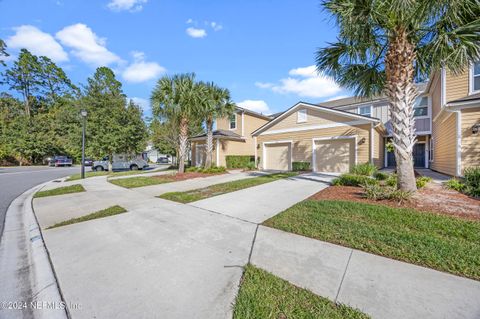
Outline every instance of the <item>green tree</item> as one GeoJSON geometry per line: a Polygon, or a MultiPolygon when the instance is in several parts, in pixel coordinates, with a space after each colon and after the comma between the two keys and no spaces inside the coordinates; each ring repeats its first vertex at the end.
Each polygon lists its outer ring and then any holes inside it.
{"type": "Polygon", "coordinates": [[[51,102],[55,102],[62,97],[70,98],[79,94],[79,89],[72,83],[63,70],[47,57],[43,56],[38,58],[39,66],[39,72],[38,76],[40,89],[39,90],[44,99],[51,102]]]}
{"type": "Polygon", "coordinates": [[[148,130],[146,125],[142,118],[142,111],[141,107],[130,100],[128,104],[124,113],[124,117],[122,121],[123,135],[124,136],[122,150],[129,154],[136,154],[140,153],[144,151],[146,147],[146,142],[148,135],[148,130]]]}
{"type": "Polygon", "coordinates": [[[337,42],[318,50],[316,63],[319,71],[331,76],[342,86],[354,90],[358,95],[371,96],[383,93],[389,98],[389,106],[391,114],[393,141],[396,157],[399,189],[415,192],[416,188],[412,156],[412,150],[416,141],[414,128],[413,107],[418,92],[414,84],[415,77],[424,78],[444,66],[454,73],[460,72],[471,61],[480,58],[480,31],[480,4],[478,0],[410,0],[406,1],[392,0],[323,0],[322,4],[333,16],[339,29],[337,42]]]}
{"type": "Polygon", "coordinates": [[[223,117],[227,117],[234,113],[236,106],[231,100],[229,90],[219,87],[213,83],[209,82],[210,83],[200,83],[205,87],[204,91],[207,93],[202,96],[201,110],[200,108],[201,116],[205,119],[206,133],[207,131],[206,150],[206,158],[205,167],[209,169],[212,165],[213,149],[213,124],[215,119],[223,117]]]}
{"type": "Polygon", "coordinates": [[[151,99],[153,110],[153,115],[166,119],[169,123],[178,125],[178,145],[179,172],[183,174],[185,162],[187,155],[188,147],[189,129],[190,123],[199,120],[199,107],[202,95],[206,93],[203,86],[200,86],[195,80],[195,75],[192,73],[188,74],[180,74],[172,76],[164,76],[158,81],[151,95],[151,99]]]}
{"type": "Polygon", "coordinates": [[[26,49],[22,49],[17,60],[14,63],[12,67],[6,70],[3,82],[9,86],[9,89],[19,92],[23,96],[24,104],[24,111],[27,116],[31,116],[31,106],[34,94],[38,92],[39,85],[41,85],[41,81],[39,77],[40,71],[40,64],[37,57],[33,55],[26,49]]]}
{"type": "Polygon", "coordinates": [[[1,39],[0,40],[0,65],[6,66],[6,65],[3,59],[4,57],[8,57],[9,55],[6,51],[6,46],[5,42],[1,39]]]}

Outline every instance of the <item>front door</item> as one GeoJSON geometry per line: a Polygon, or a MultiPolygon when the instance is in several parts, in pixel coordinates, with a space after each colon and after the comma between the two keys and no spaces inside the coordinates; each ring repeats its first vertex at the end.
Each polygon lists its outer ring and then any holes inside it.
{"type": "Polygon", "coordinates": [[[420,167],[424,168],[425,166],[425,143],[418,143],[414,145],[413,150],[413,157],[414,167],[420,167]]]}

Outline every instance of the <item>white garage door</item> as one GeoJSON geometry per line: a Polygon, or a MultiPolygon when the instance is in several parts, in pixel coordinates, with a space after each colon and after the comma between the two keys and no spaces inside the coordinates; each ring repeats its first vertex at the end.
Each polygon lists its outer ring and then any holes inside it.
{"type": "Polygon", "coordinates": [[[321,140],[315,142],[315,171],[320,172],[343,173],[349,172],[350,168],[355,164],[355,139],[341,139],[321,140]]]}
{"type": "Polygon", "coordinates": [[[290,169],[291,147],[290,143],[278,143],[265,145],[265,165],[264,169],[279,170],[285,170],[285,171],[290,169]]]}

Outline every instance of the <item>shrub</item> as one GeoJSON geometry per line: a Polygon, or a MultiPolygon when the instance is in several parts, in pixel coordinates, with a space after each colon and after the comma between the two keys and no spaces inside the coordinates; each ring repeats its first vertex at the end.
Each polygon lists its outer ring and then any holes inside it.
{"type": "Polygon", "coordinates": [[[385,184],[392,187],[396,187],[397,185],[397,175],[395,174],[390,174],[387,179],[386,178],[385,184]]]}
{"type": "Polygon", "coordinates": [[[423,188],[425,186],[430,182],[432,181],[432,177],[422,176],[416,179],[416,183],[417,189],[423,188]]]}
{"type": "Polygon", "coordinates": [[[404,191],[395,189],[394,187],[388,186],[381,186],[377,184],[371,184],[369,185],[367,184],[362,186],[364,191],[364,196],[369,199],[374,200],[393,200],[401,203],[411,198],[411,192],[404,191]]]}
{"type": "Polygon", "coordinates": [[[254,162],[251,162],[243,169],[248,170],[255,170],[256,168],[256,166],[254,162]]]}
{"type": "Polygon", "coordinates": [[[464,171],[464,175],[465,177],[464,182],[465,188],[464,192],[469,195],[475,197],[480,197],[480,165],[479,167],[475,167],[467,168],[464,171]]]}
{"type": "Polygon", "coordinates": [[[339,186],[359,186],[369,184],[378,184],[378,181],[370,177],[361,175],[349,174],[342,174],[342,175],[332,181],[332,185],[339,186]]]}
{"type": "Polygon", "coordinates": [[[369,163],[363,163],[365,164],[360,164],[353,166],[350,173],[358,175],[369,176],[373,176],[377,171],[377,169],[373,164],[369,163]]]}
{"type": "Polygon", "coordinates": [[[244,155],[227,155],[226,158],[226,167],[229,168],[245,168],[251,163],[255,163],[255,158],[254,156],[244,155]]]}
{"type": "Polygon", "coordinates": [[[463,192],[465,188],[465,184],[463,182],[456,178],[452,178],[445,183],[445,186],[449,189],[451,189],[459,192],[463,192]]]}
{"type": "Polygon", "coordinates": [[[200,173],[209,174],[222,173],[226,171],[226,168],[222,166],[212,166],[211,168],[207,169],[208,168],[196,167],[189,167],[184,171],[189,172],[196,172],[200,173]]]}
{"type": "Polygon", "coordinates": [[[185,172],[197,172],[202,169],[200,168],[202,167],[197,167],[193,166],[191,167],[189,167],[185,169],[185,172]]]}
{"type": "Polygon", "coordinates": [[[376,172],[374,175],[375,178],[380,181],[387,180],[389,176],[389,174],[382,172],[376,172]]]}
{"type": "Polygon", "coordinates": [[[295,171],[309,171],[310,169],[310,162],[292,162],[292,170],[295,171]]]}

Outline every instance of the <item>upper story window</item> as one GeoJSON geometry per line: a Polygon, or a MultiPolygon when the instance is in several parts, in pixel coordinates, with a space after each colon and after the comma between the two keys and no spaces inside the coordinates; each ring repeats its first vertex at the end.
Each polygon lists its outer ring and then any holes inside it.
{"type": "Polygon", "coordinates": [[[359,107],[358,113],[361,115],[368,116],[372,117],[371,116],[371,106],[362,106],[364,107],[359,107]]]}
{"type": "Polygon", "coordinates": [[[424,97],[418,97],[415,102],[414,109],[414,117],[428,116],[428,97],[426,96],[422,96],[424,97]]]}
{"type": "Polygon", "coordinates": [[[306,122],[307,120],[307,110],[305,109],[300,109],[302,110],[298,110],[297,115],[297,123],[299,123],[306,122]]]}
{"type": "Polygon", "coordinates": [[[480,61],[477,62],[473,64],[472,77],[471,82],[472,80],[472,91],[477,92],[475,91],[480,91],[480,61]]]}
{"type": "Polygon", "coordinates": [[[237,128],[237,117],[235,113],[231,115],[229,119],[229,126],[231,130],[233,130],[237,128]]]}

